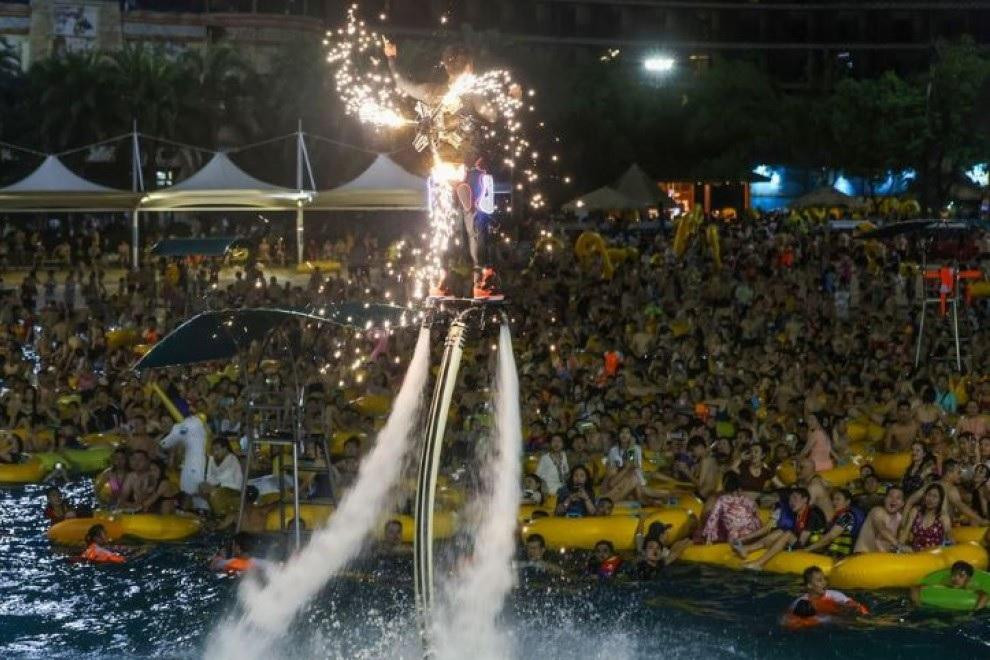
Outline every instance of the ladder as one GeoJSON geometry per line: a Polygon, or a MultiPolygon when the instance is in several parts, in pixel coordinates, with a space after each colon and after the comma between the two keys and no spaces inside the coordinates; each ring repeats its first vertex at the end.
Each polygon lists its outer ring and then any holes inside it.
{"type": "Polygon", "coordinates": [[[318,429],[306,429],[304,416],[305,390],[301,389],[294,401],[279,392],[254,390],[248,393],[245,478],[242,482],[239,511],[236,530],[240,531],[246,503],[246,494],[252,461],[257,450],[266,446],[272,448],[272,473],[277,479],[279,494],[277,502],[281,535],[290,532],[287,523],[291,523],[296,549],[301,548],[300,483],[299,476],[301,472],[326,473],[328,497],[307,498],[306,503],[335,504],[330,450],[328,441],[329,425],[323,415],[318,429]],[[305,460],[307,445],[322,453],[323,465],[316,460],[305,460]],[[287,522],[286,507],[290,500],[292,504],[292,518],[287,522]],[[286,472],[290,472],[291,500],[288,499],[286,472]],[[286,453],[291,459],[291,465],[285,465],[286,453]]]}
{"type": "Polygon", "coordinates": [[[915,368],[920,365],[922,357],[927,318],[933,315],[935,321],[944,321],[941,328],[936,327],[933,335],[933,340],[924,352],[926,359],[931,360],[934,352],[940,355],[935,360],[954,362],[957,373],[962,373],[964,361],[968,371],[970,367],[971,357],[969,352],[972,324],[967,316],[964,328],[965,334],[960,334],[960,306],[964,301],[961,295],[967,281],[982,279],[982,273],[978,270],[961,270],[952,266],[928,267],[923,274],[923,292],[921,308],[919,316],[915,358],[915,368]]]}

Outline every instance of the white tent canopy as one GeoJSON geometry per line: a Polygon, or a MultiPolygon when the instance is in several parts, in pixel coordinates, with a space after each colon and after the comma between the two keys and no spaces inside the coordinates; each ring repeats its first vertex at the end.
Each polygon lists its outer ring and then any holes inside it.
{"type": "Polygon", "coordinates": [[[262,181],[250,175],[240,168],[224,153],[216,153],[204,167],[188,178],[170,187],[146,194],[141,201],[140,210],[158,211],[199,207],[212,209],[246,207],[262,210],[290,210],[311,200],[312,193],[292,190],[262,181]]]}
{"type": "Polygon", "coordinates": [[[563,205],[563,209],[570,212],[583,213],[599,210],[623,210],[640,208],[641,204],[636,200],[609,186],[604,186],[579,197],[563,205]]]}
{"type": "Polygon", "coordinates": [[[0,190],[2,192],[110,192],[114,189],[94,183],[77,175],[70,170],[55,155],[48,155],[39,167],[23,179],[0,190]]]}
{"type": "Polygon", "coordinates": [[[136,195],[97,184],[77,175],[66,167],[57,156],[48,155],[36,169],[24,178],[10,185],[0,189],[0,209],[8,211],[38,211],[67,209],[85,211],[117,211],[134,209],[136,201],[136,195]]]}
{"type": "Polygon", "coordinates": [[[637,164],[633,164],[616,182],[614,188],[627,197],[639,203],[640,207],[669,206],[673,203],[659,188],[656,180],[652,178],[637,164]]]}
{"type": "Polygon", "coordinates": [[[426,180],[407,171],[387,155],[379,154],[362,173],[352,180],[332,190],[320,192],[307,208],[323,210],[423,210],[427,207],[427,184],[426,180]]]}

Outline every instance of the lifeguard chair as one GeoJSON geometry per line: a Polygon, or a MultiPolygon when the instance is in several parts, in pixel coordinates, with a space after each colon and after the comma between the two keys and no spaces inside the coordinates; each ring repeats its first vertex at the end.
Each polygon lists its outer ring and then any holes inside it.
{"type": "MultiPolygon", "coordinates": [[[[984,279],[982,271],[973,269],[964,270],[948,265],[926,267],[923,273],[923,281],[924,291],[918,325],[918,335],[916,344],[915,367],[919,366],[922,356],[927,318],[932,310],[937,310],[936,320],[943,320],[950,324],[952,346],[950,347],[948,360],[954,360],[957,371],[963,372],[963,344],[969,344],[969,333],[961,337],[959,326],[959,308],[961,303],[968,306],[970,302],[970,286],[973,282],[984,279]]],[[[932,346],[926,355],[930,358],[936,346],[932,346]]],[[[968,364],[969,355],[965,357],[968,364]]]]}

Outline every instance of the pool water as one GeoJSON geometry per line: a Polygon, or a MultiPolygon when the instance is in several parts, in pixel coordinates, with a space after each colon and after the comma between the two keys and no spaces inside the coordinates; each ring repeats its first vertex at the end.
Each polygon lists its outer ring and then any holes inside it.
{"type": "MultiPolygon", "coordinates": [[[[799,587],[797,578],[751,574],[689,565],[674,565],[660,581],[641,585],[625,582],[599,583],[581,578],[563,581],[527,576],[509,600],[504,623],[520,658],[693,658],[990,658],[990,615],[943,617],[913,613],[904,593],[855,594],[877,613],[871,623],[788,634],[776,624],[780,613],[795,596],[799,587]]],[[[52,548],[46,537],[41,486],[0,491],[0,658],[44,658],[199,657],[211,631],[235,608],[237,579],[208,572],[206,564],[221,539],[209,536],[187,544],[154,546],[126,566],[96,566],[70,562],[68,553],[52,548]]],[[[357,567],[325,589],[318,600],[296,623],[290,636],[277,649],[278,657],[420,658],[412,609],[411,561],[394,558],[357,567]]],[[[69,487],[72,497],[86,497],[88,485],[69,487]]]]}

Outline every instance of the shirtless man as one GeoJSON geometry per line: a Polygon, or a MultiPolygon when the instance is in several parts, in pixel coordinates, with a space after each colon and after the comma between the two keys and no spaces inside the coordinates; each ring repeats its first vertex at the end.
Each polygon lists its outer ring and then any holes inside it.
{"type": "Polygon", "coordinates": [[[891,486],[887,491],[882,505],[874,507],[869,513],[863,524],[854,548],[854,553],[875,552],[897,552],[900,546],[897,539],[897,534],[903,518],[904,502],[904,492],[899,486],[891,486]]]}
{"type": "Polygon", "coordinates": [[[124,509],[139,509],[146,500],[154,493],[156,485],[154,476],[149,468],[150,462],[148,455],[145,451],[139,449],[132,451],[129,462],[131,470],[126,477],[122,486],[119,501],[120,507],[124,509]]]}
{"type": "Polygon", "coordinates": [[[679,464],[679,471],[691,481],[701,499],[706,500],[717,492],[718,484],[718,464],[716,458],[712,456],[705,440],[699,437],[693,437],[688,444],[688,450],[695,459],[695,465],[689,469],[683,463],[679,464]]]}
{"type": "Polygon", "coordinates": [[[908,451],[911,444],[919,435],[919,425],[912,415],[909,402],[901,399],[897,404],[895,421],[887,429],[882,442],[882,451],[893,453],[908,451]]]}
{"type": "MultiPolygon", "coordinates": [[[[960,465],[955,459],[946,459],[943,464],[943,474],[941,479],[938,483],[943,487],[945,494],[945,501],[949,517],[954,520],[966,517],[973,526],[985,526],[990,525],[990,521],[986,520],[962,500],[959,492],[958,485],[962,478],[960,465]]],[[[909,511],[924,495],[926,488],[919,488],[908,500],[905,506],[905,510],[909,511]]]]}
{"type": "Polygon", "coordinates": [[[826,481],[815,472],[814,462],[809,458],[798,459],[797,468],[797,477],[796,486],[807,489],[811,497],[811,505],[819,507],[829,521],[834,516],[834,510],[830,495],[830,488],[826,481]]]}
{"type": "Polygon", "coordinates": [[[135,415],[129,420],[130,432],[127,441],[128,447],[132,452],[141,451],[148,457],[155,457],[159,455],[160,449],[159,444],[146,432],[146,421],[144,417],[140,415],[135,415]]]}

